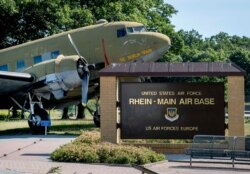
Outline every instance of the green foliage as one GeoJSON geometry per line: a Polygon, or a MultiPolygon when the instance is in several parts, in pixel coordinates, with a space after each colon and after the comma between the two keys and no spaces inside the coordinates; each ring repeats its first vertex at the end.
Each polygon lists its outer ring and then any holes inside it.
{"type": "Polygon", "coordinates": [[[100,141],[99,132],[93,131],[83,131],[81,132],[82,136],[80,136],[76,139],[75,139],[74,143],[77,144],[85,144],[90,145],[100,143],[100,141]]]}
{"type": "Polygon", "coordinates": [[[82,144],[82,145],[71,143],[73,144],[68,144],[63,146],[52,153],[51,158],[54,160],[62,162],[81,162],[92,163],[99,162],[99,159],[95,150],[86,144],[82,144]]]}
{"type": "Polygon", "coordinates": [[[105,19],[109,21],[132,21],[141,22],[148,26],[148,30],[157,30],[160,32],[168,34],[174,33],[173,27],[170,23],[170,18],[176,11],[172,5],[165,4],[163,0],[130,0],[126,1],[108,0],[101,1],[97,0],[40,0],[0,0],[0,23],[4,26],[1,26],[0,39],[0,48],[4,48],[40,38],[64,31],[92,24],[101,19],[105,19]]]}
{"type": "MultiPolygon", "coordinates": [[[[188,31],[181,30],[171,36],[172,46],[169,51],[160,61],[163,62],[165,61],[170,62],[233,62],[247,72],[247,76],[245,78],[245,91],[246,95],[250,95],[250,74],[249,76],[250,68],[250,38],[244,37],[234,36],[230,36],[226,33],[222,32],[208,38],[203,38],[198,32],[194,30],[188,31]]],[[[198,80],[199,82],[203,82],[222,81],[217,78],[211,78],[203,77],[198,80]]],[[[169,81],[169,78],[165,78],[165,80],[160,81],[169,81]]],[[[197,78],[193,78],[193,82],[197,81],[197,78]]],[[[177,78],[172,78],[174,82],[177,78]]],[[[185,81],[185,78],[180,78],[180,79],[185,81]]],[[[221,80],[225,82],[225,80],[221,80]]]]}
{"type": "MultiPolygon", "coordinates": [[[[52,125],[50,128],[49,134],[59,134],[61,135],[65,134],[72,135],[79,135],[81,134],[81,130],[90,131],[94,130],[97,131],[99,130],[94,124],[92,121],[84,120],[83,119],[79,120],[54,120],[52,116],[52,125]]],[[[13,120],[5,121],[1,120],[1,115],[0,117],[0,135],[13,135],[26,134],[30,134],[30,130],[28,125],[27,120],[13,120]]]]}
{"type": "Polygon", "coordinates": [[[158,154],[144,147],[137,147],[125,145],[117,145],[109,143],[100,142],[100,132],[83,132],[81,136],[71,143],[65,145],[54,151],[51,155],[52,160],[58,161],[71,162],[95,163],[101,163],[124,164],[143,164],[155,162],[160,161],[165,159],[165,156],[162,154],[158,154]]]}
{"type": "Polygon", "coordinates": [[[106,143],[101,143],[100,145],[96,146],[98,150],[98,154],[100,158],[100,162],[103,163],[108,163],[127,164],[143,164],[155,162],[164,160],[165,159],[164,155],[157,154],[151,150],[147,148],[143,147],[138,147],[121,145],[117,145],[106,143]]]}
{"type": "MultiPolygon", "coordinates": [[[[0,34],[0,49],[19,44],[32,40],[48,36],[53,34],[72,29],[88,25],[93,24],[100,19],[106,19],[109,21],[134,21],[143,23],[149,31],[157,31],[166,34],[170,37],[172,46],[168,52],[158,61],[177,62],[214,62],[218,61],[223,62],[233,62],[247,71],[249,75],[250,65],[249,57],[250,53],[250,38],[247,37],[231,36],[224,32],[219,33],[209,38],[203,38],[201,34],[194,30],[188,31],[181,30],[177,32],[174,31],[174,27],[171,23],[170,18],[178,12],[173,6],[164,2],[164,0],[126,0],[121,1],[115,0],[32,0],[0,0],[0,21],[1,25],[0,34]]],[[[245,81],[247,94],[250,94],[250,78],[248,74],[245,81]]]]}
{"type": "Polygon", "coordinates": [[[250,51],[248,50],[249,51],[242,49],[238,49],[240,50],[236,50],[230,54],[229,59],[231,61],[235,63],[247,72],[247,75],[245,77],[245,91],[246,95],[250,95],[250,51]]]}

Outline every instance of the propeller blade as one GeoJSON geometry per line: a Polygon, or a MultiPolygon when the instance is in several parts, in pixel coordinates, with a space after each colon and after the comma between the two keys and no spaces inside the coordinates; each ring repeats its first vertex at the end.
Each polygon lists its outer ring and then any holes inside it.
{"type": "Polygon", "coordinates": [[[79,51],[72,38],[70,34],[68,34],[68,37],[71,44],[75,50],[78,55],[85,64],[88,64],[87,60],[83,57],[81,55],[79,51]]]}
{"type": "Polygon", "coordinates": [[[74,39],[72,39],[70,34],[68,34],[68,37],[71,44],[79,56],[80,57],[81,57],[80,53],[73,40],[74,39]]]}
{"type": "Polygon", "coordinates": [[[82,105],[85,107],[87,105],[88,97],[88,93],[89,79],[89,72],[85,72],[82,78],[82,105]]]}
{"type": "Polygon", "coordinates": [[[85,108],[86,107],[88,99],[88,95],[89,77],[90,75],[89,68],[92,69],[92,66],[95,67],[92,65],[89,65],[86,59],[82,56],[81,55],[70,34],[68,34],[68,37],[71,44],[75,50],[79,57],[78,61],[77,62],[77,70],[79,75],[82,80],[82,104],[85,108]]]}

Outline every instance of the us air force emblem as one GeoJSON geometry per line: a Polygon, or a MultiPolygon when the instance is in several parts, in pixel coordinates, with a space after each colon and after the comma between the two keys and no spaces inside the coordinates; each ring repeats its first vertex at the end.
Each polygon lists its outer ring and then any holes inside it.
{"type": "Polygon", "coordinates": [[[178,119],[179,117],[178,113],[177,112],[177,108],[173,107],[168,107],[167,109],[166,107],[166,112],[165,117],[168,121],[172,122],[178,119]]]}

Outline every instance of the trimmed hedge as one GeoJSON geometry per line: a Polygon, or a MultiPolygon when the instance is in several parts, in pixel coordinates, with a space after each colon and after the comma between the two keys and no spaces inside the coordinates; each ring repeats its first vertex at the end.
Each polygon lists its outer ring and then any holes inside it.
{"type": "Polygon", "coordinates": [[[51,159],[55,161],[66,162],[70,162],[93,163],[101,163],[124,164],[143,164],[155,162],[165,160],[165,156],[163,154],[159,154],[147,148],[143,147],[138,147],[126,145],[118,145],[104,142],[100,142],[100,132],[85,132],[71,143],[65,145],[54,151],[51,155],[51,159]]]}

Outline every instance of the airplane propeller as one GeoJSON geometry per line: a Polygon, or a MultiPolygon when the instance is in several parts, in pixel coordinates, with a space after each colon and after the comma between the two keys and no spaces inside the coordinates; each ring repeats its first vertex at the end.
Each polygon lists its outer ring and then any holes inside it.
{"type": "Polygon", "coordinates": [[[75,50],[79,57],[78,61],[77,62],[77,71],[79,75],[79,76],[82,80],[82,105],[85,106],[87,105],[88,93],[89,79],[90,75],[89,68],[90,67],[93,65],[89,65],[86,59],[82,56],[81,55],[72,38],[70,34],[68,34],[68,37],[71,44],[75,50]]]}

